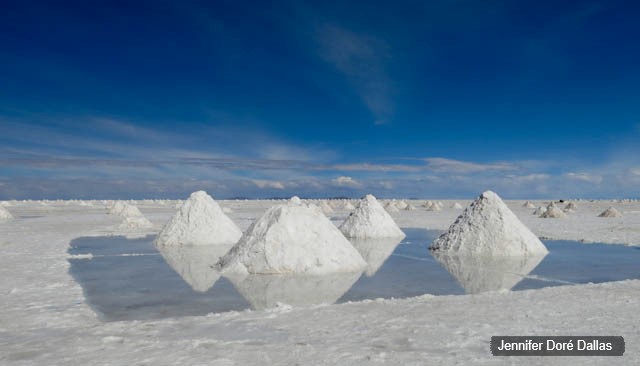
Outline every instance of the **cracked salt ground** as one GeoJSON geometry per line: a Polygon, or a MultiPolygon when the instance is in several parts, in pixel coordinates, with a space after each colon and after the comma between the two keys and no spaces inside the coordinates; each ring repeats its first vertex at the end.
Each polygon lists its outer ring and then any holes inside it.
{"type": "Polygon", "coordinates": [[[604,282],[640,278],[640,250],[631,247],[593,244],[587,245],[566,241],[545,241],[550,253],[545,257],[505,260],[477,257],[471,258],[451,256],[434,258],[426,248],[440,232],[415,229],[404,229],[407,236],[402,242],[371,240],[352,241],[369,265],[362,273],[350,273],[319,276],[303,275],[252,275],[244,278],[224,277],[215,269],[214,262],[222,253],[206,253],[214,248],[185,246],[168,252],[158,252],[152,244],[154,236],[135,239],[123,237],[86,237],[73,240],[68,251],[69,272],[82,287],[87,301],[103,321],[130,320],[141,320],[200,315],[236,310],[282,307],[286,304],[301,306],[382,298],[403,298],[427,294],[444,295],[530,289],[579,283],[604,282]]]}

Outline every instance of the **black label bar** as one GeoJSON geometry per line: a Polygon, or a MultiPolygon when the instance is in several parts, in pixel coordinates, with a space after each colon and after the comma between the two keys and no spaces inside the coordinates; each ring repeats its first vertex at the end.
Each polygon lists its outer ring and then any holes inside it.
{"type": "Polygon", "coordinates": [[[491,353],[495,356],[622,356],[625,351],[625,344],[623,336],[493,336],[491,339],[491,353]]]}

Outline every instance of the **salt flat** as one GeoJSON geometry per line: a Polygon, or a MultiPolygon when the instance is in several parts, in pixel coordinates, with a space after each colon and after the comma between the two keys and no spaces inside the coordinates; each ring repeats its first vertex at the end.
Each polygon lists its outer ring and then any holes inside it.
{"type": "MultiPolygon", "coordinates": [[[[4,364],[86,365],[187,364],[233,365],[258,364],[461,364],[639,364],[640,281],[626,281],[594,285],[566,286],[527,291],[457,296],[425,296],[401,300],[384,300],[294,309],[285,305],[271,310],[234,312],[197,317],[173,318],[154,321],[129,321],[102,323],[86,303],[81,288],[69,274],[68,243],[80,236],[128,235],[137,236],[156,233],[175,211],[175,202],[134,202],[155,227],[148,229],[126,230],[119,227],[120,219],[106,214],[105,206],[98,201],[87,207],[77,202],[55,203],[13,202],[7,207],[16,219],[0,223],[0,291],[2,298],[0,317],[0,361],[4,364]],[[585,357],[541,358],[494,358],[488,353],[491,335],[514,335],[623,335],[627,345],[625,356],[618,358],[585,357]]],[[[578,210],[562,219],[542,219],[530,214],[534,211],[521,207],[524,201],[506,201],[509,206],[536,235],[547,238],[618,244],[640,245],[640,202],[576,201],[578,210]],[[596,216],[612,205],[622,212],[622,218],[600,218],[596,216]]],[[[411,201],[419,210],[392,213],[400,228],[446,229],[461,211],[449,208],[455,201],[444,201],[443,211],[426,211],[418,201],[411,201]]],[[[233,210],[228,214],[243,231],[275,201],[220,201],[220,206],[233,210]]],[[[337,224],[347,215],[347,211],[336,210],[331,219],[337,224]]],[[[534,201],[537,207],[544,201],[534,201]]]]}

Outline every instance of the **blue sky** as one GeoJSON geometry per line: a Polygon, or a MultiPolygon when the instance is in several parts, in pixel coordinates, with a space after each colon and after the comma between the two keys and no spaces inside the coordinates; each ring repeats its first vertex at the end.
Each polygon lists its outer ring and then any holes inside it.
{"type": "Polygon", "coordinates": [[[240,1],[32,2],[9,1],[0,13],[0,198],[101,198],[182,197],[195,189],[205,189],[216,197],[357,196],[370,192],[382,197],[467,198],[489,188],[508,198],[640,197],[640,25],[640,5],[629,1],[304,1],[244,2],[240,1]]]}

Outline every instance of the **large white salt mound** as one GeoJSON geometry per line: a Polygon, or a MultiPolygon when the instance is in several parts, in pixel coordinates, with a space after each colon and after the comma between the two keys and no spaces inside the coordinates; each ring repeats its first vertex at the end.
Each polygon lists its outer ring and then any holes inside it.
{"type": "Polygon", "coordinates": [[[358,252],[322,212],[317,206],[295,205],[276,205],[269,209],[251,225],[236,245],[220,261],[224,273],[241,274],[281,274],[292,273],[321,274],[362,271],[367,264],[358,252]]]}
{"type": "Polygon", "coordinates": [[[368,194],[359,202],[354,210],[339,227],[344,235],[351,238],[363,238],[404,237],[405,235],[390,216],[380,204],[373,195],[368,194]]]}
{"type": "Polygon", "coordinates": [[[546,211],[539,216],[541,218],[562,218],[566,217],[566,214],[556,206],[553,203],[548,205],[546,211]]]}
{"type": "Polygon", "coordinates": [[[622,217],[622,213],[620,213],[617,209],[613,207],[609,207],[603,212],[599,215],[597,216],[600,217],[610,218],[615,217],[622,217]]]}
{"type": "Polygon", "coordinates": [[[491,191],[486,191],[467,207],[446,232],[434,241],[430,247],[431,250],[443,253],[462,255],[512,256],[536,255],[549,253],[543,243],[527,228],[495,193],[491,191]]]}
{"type": "Polygon", "coordinates": [[[8,220],[13,219],[13,215],[3,206],[0,205],[0,220],[8,220]]]}
{"type": "Polygon", "coordinates": [[[230,218],[224,213],[218,204],[213,198],[203,191],[198,191],[191,194],[176,213],[160,232],[155,240],[155,244],[159,246],[187,244],[194,245],[234,245],[242,235],[242,232],[230,218]]]}

